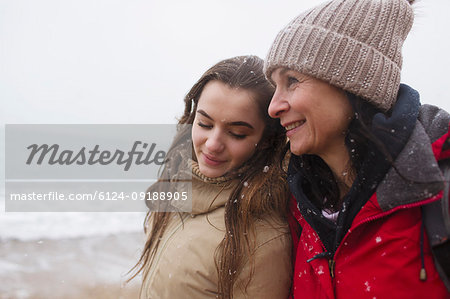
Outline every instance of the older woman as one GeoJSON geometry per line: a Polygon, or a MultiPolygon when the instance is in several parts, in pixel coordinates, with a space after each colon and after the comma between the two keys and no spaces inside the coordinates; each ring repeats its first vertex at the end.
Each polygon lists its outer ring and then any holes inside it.
{"type": "Polygon", "coordinates": [[[277,88],[269,107],[269,115],[280,120],[285,129],[292,155],[289,162],[288,179],[292,195],[291,214],[291,230],[294,243],[295,256],[292,294],[294,298],[447,298],[449,294],[437,272],[423,224],[421,207],[441,199],[444,179],[437,162],[449,157],[449,114],[435,107],[419,104],[419,94],[409,86],[400,84],[400,74],[402,62],[401,47],[413,23],[412,1],[400,0],[334,0],[313,8],[299,15],[278,34],[269,52],[265,66],[265,74],[277,88]]]}

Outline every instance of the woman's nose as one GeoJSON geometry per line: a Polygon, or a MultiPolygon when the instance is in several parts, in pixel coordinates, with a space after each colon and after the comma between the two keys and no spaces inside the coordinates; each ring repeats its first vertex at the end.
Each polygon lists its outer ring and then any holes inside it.
{"type": "Polygon", "coordinates": [[[270,103],[268,110],[268,114],[273,118],[278,118],[285,112],[289,109],[289,104],[283,97],[282,93],[277,90],[279,89],[277,89],[274,94],[270,103]]]}
{"type": "Polygon", "coordinates": [[[224,144],[222,140],[222,133],[218,130],[214,130],[208,137],[205,143],[205,145],[208,151],[211,152],[221,152],[224,148],[224,144]]]}

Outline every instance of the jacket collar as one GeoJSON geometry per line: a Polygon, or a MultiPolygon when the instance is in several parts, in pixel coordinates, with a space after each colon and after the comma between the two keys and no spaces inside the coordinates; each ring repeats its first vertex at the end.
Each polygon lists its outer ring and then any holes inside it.
{"type": "MultiPolygon", "coordinates": [[[[409,139],[395,161],[394,166],[390,168],[377,190],[377,200],[380,207],[384,212],[401,205],[406,205],[416,203],[433,196],[440,192],[444,186],[444,180],[432,150],[432,141],[427,133],[428,127],[426,129],[419,119],[416,123],[415,127],[409,139]]],[[[424,106],[423,111],[429,108],[424,106]]],[[[429,132],[435,134],[437,132],[429,132]]]]}
{"type": "Polygon", "coordinates": [[[225,205],[229,198],[233,189],[237,185],[237,180],[235,180],[231,177],[225,176],[214,178],[210,178],[205,176],[201,173],[197,162],[191,160],[192,172],[192,215],[197,215],[207,213],[225,205]]]}

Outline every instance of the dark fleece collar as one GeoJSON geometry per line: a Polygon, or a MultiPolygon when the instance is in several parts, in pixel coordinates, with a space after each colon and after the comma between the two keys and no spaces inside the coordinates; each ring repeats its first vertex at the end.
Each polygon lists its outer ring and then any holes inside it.
{"type": "MultiPolygon", "coordinates": [[[[351,226],[353,220],[362,207],[368,200],[380,184],[381,191],[382,209],[395,207],[411,200],[410,198],[403,199],[405,189],[410,188],[409,184],[400,190],[403,192],[393,192],[399,182],[402,178],[398,177],[390,162],[386,160],[383,154],[373,145],[366,159],[363,163],[350,190],[343,200],[343,204],[336,224],[322,216],[321,211],[307,198],[302,189],[304,175],[302,168],[299,172],[293,171],[293,167],[289,167],[288,176],[288,181],[292,193],[297,200],[299,209],[305,219],[319,235],[321,240],[328,251],[334,253],[345,234],[351,226]],[[402,202],[390,195],[397,193],[403,200],[402,202]],[[383,180],[387,172],[390,175],[383,180]]],[[[402,84],[399,89],[398,98],[390,116],[380,113],[375,115],[372,124],[372,133],[382,142],[394,161],[394,165],[402,174],[408,166],[405,162],[411,164],[411,160],[403,158],[408,155],[409,144],[419,145],[422,141],[423,148],[427,146],[431,151],[430,144],[422,135],[418,135],[415,129],[420,107],[419,96],[417,92],[408,86],[402,84]]],[[[424,161],[422,157],[418,160],[416,156],[414,164],[418,161],[424,161]]],[[[292,155],[290,165],[297,157],[292,155]]],[[[423,197],[415,196],[417,200],[423,197]]],[[[424,163],[420,163],[421,170],[424,163]]],[[[417,177],[413,176],[412,181],[417,177]]],[[[435,172],[431,171],[427,175],[435,172]]]]}

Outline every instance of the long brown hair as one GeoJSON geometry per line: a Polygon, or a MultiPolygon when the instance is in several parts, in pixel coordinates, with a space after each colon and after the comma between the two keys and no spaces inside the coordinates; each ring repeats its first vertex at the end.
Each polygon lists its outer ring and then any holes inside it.
{"type": "MultiPolygon", "coordinates": [[[[240,181],[234,188],[225,206],[225,224],[226,232],[224,238],[217,248],[215,254],[215,262],[218,273],[218,289],[220,298],[232,298],[236,280],[242,270],[245,263],[249,262],[252,269],[254,264],[251,257],[255,248],[254,239],[255,231],[254,224],[256,220],[269,215],[277,219],[281,219],[285,217],[287,210],[288,189],[285,180],[284,174],[279,163],[286,140],[284,130],[277,119],[270,118],[267,112],[274,90],[263,74],[263,60],[255,56],[239,56],[221,61],[205,72],[184,98],[185,106],[184,113],[178,122],[179,126],[178,133],[167,155],[169,165],[162,172],[161,177],[170,178],[175,164],[186,158],[181,156],[176,148],[186,146],[185,141],[190,139],[191,130],[184,128],[182,124],[193,124],[200,96],[205,85],[209,82],[215,80],[228,84],[231,88],[238,88],[252,92],[260,114],[265,123],[265,130],[253,156],[239,169],[246,169],[240,172],[240,181]]],[[[147,214],[144,225],[144,229],[147,234],[147,227],[151,227],[147,241],[139,261],[133,269],[137,270],[130,280],[142,271],[145,281],[147,274],[146,267],[153,259],[172,213],[168,212],[153,212],[147,214]]],[[[252,277],[252,271],[244,286],[245,288],[252,277]]]]}

